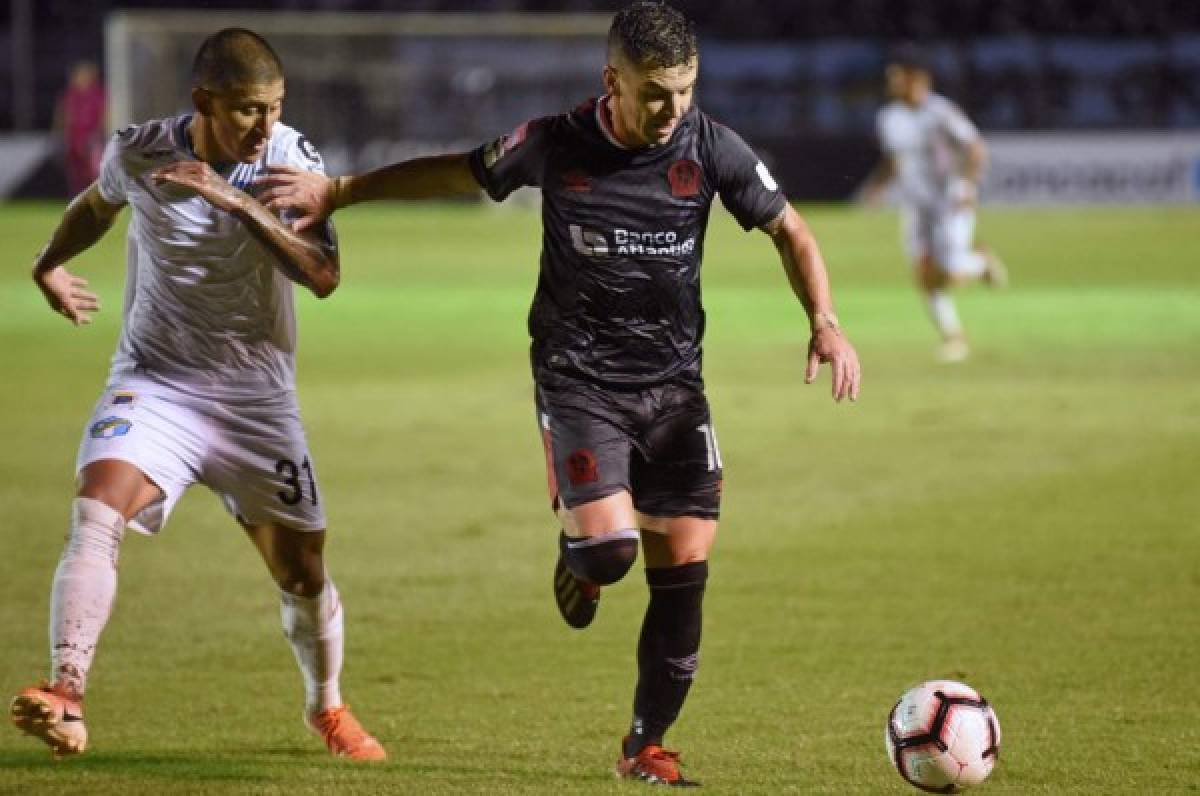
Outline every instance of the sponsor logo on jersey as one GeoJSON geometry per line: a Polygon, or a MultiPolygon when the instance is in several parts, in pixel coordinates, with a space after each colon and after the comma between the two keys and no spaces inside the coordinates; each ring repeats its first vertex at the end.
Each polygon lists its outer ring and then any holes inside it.
{"type": "Polygon", "coordinates": [[[673,197],[682,198],[694,196],[700,193],[702,171],[700,165],[692,160],[685,159],[674,162],[667,171],[667,178],[673,197]]]}
{"type": "Polygon", "coordinates": [[[594,452],[590,449],[582,448],[574,451],[568,456],[566,461],[567,473],[570,484],[575,486],[598,481],[598,463],[594,452]]]}
{"type": "Polygon", "coordinates": [[[485,147],[483,154],[483,166],[490,171],[500,159],[523,143],[528,133],[529,122],[525,122],[510,133],[492,142],[485,147]]]}
{"type": "Polygon", "coordinates": [[[578,169],[575,169],[564,172],[561,176],[564,188],[570,192],[590,192],[592,189],[592,183],[591,179],[587,173],[578,169]]]}
{"type": "Polygon", "coordinates": [[[759,161],[755,168],[756,172],[764,186],[771,191],[776,191],[780,188],[777,183],[763,162],[759,161]]]}
{"type": "Polygon", "coordinates": [[[129,391],[117,391],[112,394],[111,406],[132,406],[135,402],[136,394],[129,391]]]}
{"type": "Polygon", "coordinates": [[[92,425],[89,432],[91,437],[97,439],[109,439],[120,436],[126,435],[132,427],[132,422],[127,419],[115,416],[109,416],[98,421],[92,425]]]}
{"type": "Polygon", "coordinates": [[[682,257],[694,253],[696,246],[695,237],[682,238],[675,230],[654,230],[642,231],[614,228],[610,236],[572,224],[569,229],[573,247],[577,253],[587,256],[636,256],[649,255],[682,257]]]}

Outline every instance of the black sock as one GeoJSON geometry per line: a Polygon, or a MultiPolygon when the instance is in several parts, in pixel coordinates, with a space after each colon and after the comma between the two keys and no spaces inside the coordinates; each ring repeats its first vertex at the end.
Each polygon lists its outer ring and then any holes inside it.
{"type": "Polygon", "coordinates": [[[646,570],[650,596],[637,651],[639,677],[634,698],[634,717],[624,752],[630,758],[648,744],[661,744],[663,737],[680,712],[697,668],[702,622],[702,602],[708,571],[707,562],[695,562],[679,566],[646,570]]]}

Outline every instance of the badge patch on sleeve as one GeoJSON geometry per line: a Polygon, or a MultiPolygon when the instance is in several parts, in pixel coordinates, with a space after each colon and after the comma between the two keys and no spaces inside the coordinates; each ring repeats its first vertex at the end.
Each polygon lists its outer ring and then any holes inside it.
{"type": "Polygon", "coordinates": [[[312,163],[319,166],[322,165],[322,158],[313,144],[305,136],[300,136],[297,141],[297,146],[302,155],[312,163]]]}
{"type": "Polygon", "coordinates": [[[777,191],[779,187],[777,183],[763,162],[759,160],[755,169],[757,174],[765,187],[771,191],[777,191]]]}
{"type": "Polygon", "coordinates": [[[132,427],[132,422],[127,419],[114,416],[109,416],[94,423],[91,427],[89,432],[91,437],[97,439],[109,439],[120,436],[126,435],[132,427]]]}
{"type": "Polygon", "coordinates": [[[509,134],[495,140],[484,149],[483,156],[483,166],[490,171],[500,159],[523,143],[527,137],[529,122],[524,122],[509,134]]]}

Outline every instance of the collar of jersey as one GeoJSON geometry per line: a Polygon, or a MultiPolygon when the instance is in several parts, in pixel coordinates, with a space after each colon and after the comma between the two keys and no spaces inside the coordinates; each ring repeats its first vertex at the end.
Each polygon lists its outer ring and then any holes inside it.
{"type": "Polygon", "coordinates": [[[608,115],[605,113],[611,96],[606,94],[599,98],[595,105],[595,114],[596,122],[602,134],[609,143],[622,150],[628,150],[629,148],[620,142],[616,137],[614,132],[611,128],[608,115]]]}
{"type": "Polygon", "coordinates": [[[188,131],[188,127],[193,117],[193,114],[185,114],[180,117],[176,129],[177,144],[179,148],[183,150],[193,158],[199,160],[199,158],[193,147],[188,131]]]}
{"type": "MultiPolygon", "coordinates": [[[[218,173],[228,182],[241,190],[246,190],[253,178],[257,164],[248,164],[236,162],[229,169],[227,174],[218,173]]],[[[201,160],[195,151],[188,133],[188,127],[193,117],[193,114],[185,114],[180,117],[175,132],[179,148],[186,152],[192,159],[201,160]]]]}
{"type": "MultiPolygon", "coordinates": [[[[604,138],[613,146],[623,151],[632,152],[636,150],[621,143],[616,137],[609,120],[610,114],[605,113],[612,95],[605,94],[598,99],[595,104],[595,121],[604,138]]],[[[685,125],[689,116],[693,113],[696,106],[692,105],[680,120],[679,124],[672,134],[672,139],[679,133],[679,129],[685,125]]],[[[641,148],[635,151],[666,149],[667,143],[661,145],[649,146],[641,148]]]]}

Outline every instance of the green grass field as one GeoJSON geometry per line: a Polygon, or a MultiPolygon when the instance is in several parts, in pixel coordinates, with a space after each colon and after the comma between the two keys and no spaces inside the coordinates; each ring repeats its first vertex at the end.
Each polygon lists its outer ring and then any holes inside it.
{"type": "MultiPolygon", "coordinates": [[[[974,343],[972,360],[954,367],[933,362],[934,335],[907,277],[892,216],[813,207],[805,211],[827,254],[842,319],[865,364],[864,392],[858,405],[833,405],[827,387],[801,384],[806,326],[765,236],[742,234],[724,213],[714,216],[706,254],[707,376],[726,467],[726,503],[706,603],[703,664],[685,712],[668,741],[684,751],[688,771],[714,793],[913,793],[888,766],[882,743],[885,714],[905,687],[932,676],[965,679],[992,699],[1005,732],[1001,764],[983,791],[1000,795],[1200,792],[1200,217],[1196,209],[988,210],[980,231],[1009,260],[1014,286],[1005,293],[967,290],[959,306],[974,343]]],[[[377,206],[342,214],[344,285],[330,301],[301,300],[300,395],[332,525],[328,558],[347,605],[348,656],[343,693],[392,753],[390,763],[364,769],[332,760],[300,724],[301,684],[279,626],[276,592],[251,547],[207,490],[192,490],[159,539],[131,535],[123,546],[119,600],[93,670],[88,705],[92,750],[58,765],[32,740],[0,730],[0,793],[636,793],[646,786],[612,781],[609,771],[628,719],[644,585],[637,575],[608,590],[595,626],[580,634],[560,623],[549,592],[556,526],[547,510],[525,349],[524,316],[534,284],[540,236],[536,213],[520,209],[377,206]]],[[[77,262],[107,303],[96,325],[77,330],[49,312],[27,277],[28,262],[56,223],[57,206],[0,206],[7,265],[0,279],[0,411],[6,430],[0,466],[0,689],[6,696],[45,673],[48,588],[66,527],[77,438],[103,381],[120,320],[124,243],[116,231],[77,262]]]]}

